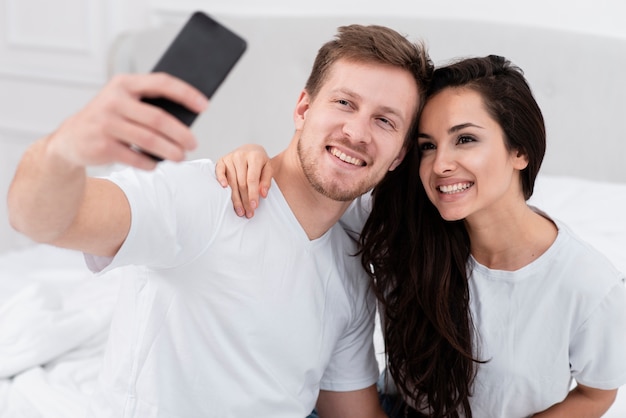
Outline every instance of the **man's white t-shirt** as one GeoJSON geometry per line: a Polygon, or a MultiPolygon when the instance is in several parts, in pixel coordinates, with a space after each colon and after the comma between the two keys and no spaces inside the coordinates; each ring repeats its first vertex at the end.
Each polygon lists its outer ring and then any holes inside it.
{"type": "Polygon", "coordinates": [[[304,417],[313,410],[319,390],[348,391],[366,388],[377,382],[378,372],[372,340],[376,302],[370,288],[370,281],[362,268],[354,243],[338,224],[317,240],[309,240],[275,183],[253,219],[237,218],[232,208],[229,189],[223,189],[214,178],[214,165],[208,159],[178,164],[164,162],[152,173],[130,170],[116,173],[110,178],[123,189],[131,206],[132,224],[126,241],[114,259],[86,256],[88,265],[95,271],[106,271],[122,265],[137,265],[137,276],[124,281],[114,318],[101,376],[90,406],[90,416],[182,418],[187,417],[304,417]]]}

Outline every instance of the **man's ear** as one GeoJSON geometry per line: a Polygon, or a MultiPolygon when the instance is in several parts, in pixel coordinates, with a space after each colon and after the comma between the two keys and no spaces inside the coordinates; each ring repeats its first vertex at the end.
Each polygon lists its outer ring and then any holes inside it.
{"type": "Polygon", "coordinates": [[[407,150],[406,151],[406,146],[403,146],[399,153],[396,157],[392,162],[390,166],[388,171],[392,171],[396,169],[400,164],[403,160],[406,154],[407,150]]]}
{"type": "Polygon", "coordinates": [[[294,122],[296,130],[300,130],[304,123],[306,117],[306,113],[310,106],[310,96],[306,90],[302,90],[300,94],[293,114],[294,122]]]}

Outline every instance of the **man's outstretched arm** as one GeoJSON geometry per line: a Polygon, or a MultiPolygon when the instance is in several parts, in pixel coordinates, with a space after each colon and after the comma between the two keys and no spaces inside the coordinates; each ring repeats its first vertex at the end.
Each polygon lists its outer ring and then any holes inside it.
{"type": "Polygon", "coordinates": [[[165,74],[119,75],[105,86],[95,98],[76,114],[69,118],[53,133],[31,145],[25,153],[17,169],[8,194],[9,219],[13,227],[36,241],[79,250],[96,255],[110,256],[115,254],[125,239],[130,225],[130,208],[122,191],[110,181],[87,178],[86,167],[120,163],[143,169],[153,169],[157,163],[145,155],[136,151],[136,147],[166,159],[181,161],[186,152],[195,146],[195,140],[189,128],[164,111],[141,101],[141,97],[166,97],[200,113],[207,105],[206,98],[190,85],[165,74]]]}

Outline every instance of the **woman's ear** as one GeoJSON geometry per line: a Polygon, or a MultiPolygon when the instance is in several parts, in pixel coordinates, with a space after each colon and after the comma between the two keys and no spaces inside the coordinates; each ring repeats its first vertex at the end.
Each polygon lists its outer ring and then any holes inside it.
{"type": "Polygon", "coordinates": [[[296,130],[300,130],[302,127],[306,118],[306,114],[310,106],[310,96],[306,90],[302,90],[299,97],[293,114],[294,122],[296,130]]]}
{"type": "Polygon", "coordinates": [[[513,157],[513,167],[520,171],[524,169],[528,166],[529,162],[528,155],[522,151],[521,150],[517,150],[512,152],[514,153],[513,157]]]}

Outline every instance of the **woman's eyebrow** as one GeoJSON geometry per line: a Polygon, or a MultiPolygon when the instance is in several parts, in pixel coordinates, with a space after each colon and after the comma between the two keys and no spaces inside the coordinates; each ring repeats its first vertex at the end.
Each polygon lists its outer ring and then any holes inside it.
{"type": "Polygon", "coordinates": [[[454,126],[449,129],[448,128],[448,133],[453,133],[458,132],[458,131],[469,127],[473,127],[481,129],[485,129],[481,126],[468,122],[467,123],[459,124],[454,126]]]}
{"type": "MultiPolygon", "coordinates": [[[[448,134],[451,134],[459,131],[469,127],[472,127],[480,129],[484,129],[484,127],[468,122],[456,125],[448,129],[448,134]]],[[[417,137],[420,138],[428,139],[432,139],[432,136],[428,134],[422,132],[418,132],[417,137]]]]}

